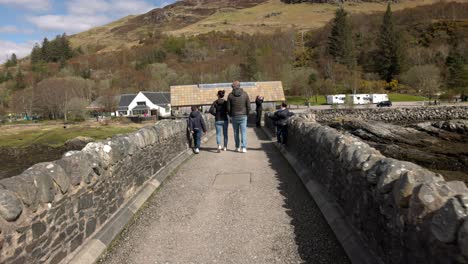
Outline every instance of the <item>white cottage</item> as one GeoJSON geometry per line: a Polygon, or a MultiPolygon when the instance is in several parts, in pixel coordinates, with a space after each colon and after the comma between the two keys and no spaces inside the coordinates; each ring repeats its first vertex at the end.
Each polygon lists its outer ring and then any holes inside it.
{"type": "Polygon", "coordinates": [[[119,116],[152,116],[167,117],[171,115],[170,93],[166,92],[140,92],[137,94],[125,94],[121,96],[119,105],[118,110],[116,114],[119,116]]]}

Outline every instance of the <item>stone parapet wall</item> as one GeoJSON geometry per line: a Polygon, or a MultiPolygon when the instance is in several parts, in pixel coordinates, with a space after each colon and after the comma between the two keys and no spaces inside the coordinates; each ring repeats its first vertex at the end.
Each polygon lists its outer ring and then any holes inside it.
{"type": "MultiPolygon", "coordinates": [[[[20,263],[59,263],[68,255],[72,253],[91,236],[96,233],[119,208],[139,191],[140,187],[162,168],[187,149],[188,143],[187,125],[186,120],[169,121],[164,120],[130,134],[116,136],[106,141],[90,143],[81,151],[67,152],[61,160],[37,164],[28,169],[21,174],[7,179],[0,180],[0,264],[20,263]]],[[[209,131],[214,128],[213,117],[205,117],[209,131]]]]}
{"type": "MultiPolygon", "coordinates": [[[[368,243],[372,249],[386,263],[468,263],[468,190],[463,182],[447,182],[441,176],[412,163],[388,158],[359,139],[342,133],[332,128],[316,123],[313,115],[297,115],[291,120],[289,130],[288,151],[311,172],[307,177],[322,184],[325,188],[336,200],[342,209],[346,218],[368,243]]],[[[266,124],[271,129],[272,123],[267,120],[266,124]]]]}
{"type": "Polygon", "coordinates": [[[339,109],[317,110],[311,110],[311,113],[315,114],[318,122],[330,122],[339,120],[347,117],[351,117],[366,120],[394,122],[414,122],[434,120],[466,119],[468,119],[468,105],[463,106],[443,106],[423,107],[401,108],[379,108],[357,109],[339,109]]]}

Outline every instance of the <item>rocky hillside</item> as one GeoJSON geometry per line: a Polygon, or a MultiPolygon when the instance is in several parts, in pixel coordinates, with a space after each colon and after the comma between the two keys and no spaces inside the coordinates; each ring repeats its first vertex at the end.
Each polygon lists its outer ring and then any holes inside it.
{"type": "MultiPolygon", "coordinates": [[[[126,17],[107,25],[89,30],[71,37],[71,41],[74,47],[80,47],[89,53],[118,50],[139,45],[146,39],[162,32],[174,35],[195,35],[215,31],[228,31],[243,32],[252,34],[259,32],[266,33],[278,30],[307,30],[319,28],[327,24],[333,17],[337,6],[329,3],[315,4],[306,3],[286,4],[279,0],[183,0],[163,8],[155,9],[145,14],[126,17]]],[[[373,13],[385,10],[385,4],[373,1],[373,3],[346,3],[345,7],[351,13],[373,13]]],[[[403,0],[393,6],[394,11],[434,3],[438,0],[407,1],[403,0]]]]}

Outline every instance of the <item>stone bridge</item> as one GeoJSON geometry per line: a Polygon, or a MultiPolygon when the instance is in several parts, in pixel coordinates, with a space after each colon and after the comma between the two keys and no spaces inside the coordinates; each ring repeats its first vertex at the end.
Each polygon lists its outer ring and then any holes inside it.
{"type": "MultiPolygon", "coordinates": [[[[388,158],[358,139],[316,122],[314,115],[301,114],[290,121],[290,140],[287,147],[276,145],[271,139],[272,124],[266,119],[264,128],[248,128],[248,153],[234,153],[232,139],[227,152],[216,153],[212,118],[205,115],[209,131],[199,155],[193,155],[188,144],[185,121],[163,121],[130,134],[117,136],[101,142],[89,143],[82,151],[68,152],[60,160],[37,164],[16,177],[0,180],[0,263],[280,263],[468,263],[468,188],[461,182],[447,182],[439,175],[411,163],[388,158]]],[[[468,107],[422,110],[437,111],[434,115],[445,118],[468,118],[468,107]]],[[[406,115],[400,111],[392,114],[382,112],[382,120],[395,117],[400,121],[406,115]]],[[[337,113],[317,114],[317,119],[337,118],[337,113]]],[[[407,114],[410,120],[420,118],[412,111],[407,114]]]]}

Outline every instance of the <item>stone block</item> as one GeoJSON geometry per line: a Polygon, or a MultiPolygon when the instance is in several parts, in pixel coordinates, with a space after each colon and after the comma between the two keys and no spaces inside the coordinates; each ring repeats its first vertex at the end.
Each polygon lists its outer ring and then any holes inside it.
{"type": "Polygon", "coordinates": [[[95,218],[91,218],[87,221],[86,226],[86,238],[87,238],[93,234],[95,232],[96,228],[96,220],[95,218]]]}
{"type": "Polygon", "coordinates": [[[32,231],[33,239],[37,239],[38,238],[47,231],[47,226],[42,222],[37,222],[32,224],[32,231]]]}
{"type": "Polygon", "coordinates": [[[457,236],[457,231],[463,220],[467,215],[467,211],[459,202],[457,198],[450,198],[446,204],[439,210],[436,213],[432,218],[431,229],[432,234],[440,241],[446,243],[450,243],[456,240],[457,236]]]}
{"type": "Polygon", "coordinates": [[[51,259],[49,263],[50,264],[59,264],[67,255],[66,251],[60,251],[56,253],[51,259]]]}
{"type": "Polygon", "coordinates": [[[71,240],[70,245],[70,252],[72,252],[77,248],[83,243],[83,234],[80,234],[75,237],[75,238],[71,240]]]}
{"type": "Polygon", "coordinates": [[[23,206],[21,202],[14,193],[8,190],[4,189],[0,189],[0,214],[5,220],[10,221],[8,222],[14,221],[21,215],[23,208],[23,206]]]}
{"type": "Polygon", "coordinates": [[[79,199],[78,205],[78,209],[79,211],[87,209],[92,207],[93,205],[93,194],[91,193],[86,194],[82,195],[79,199]]]}

